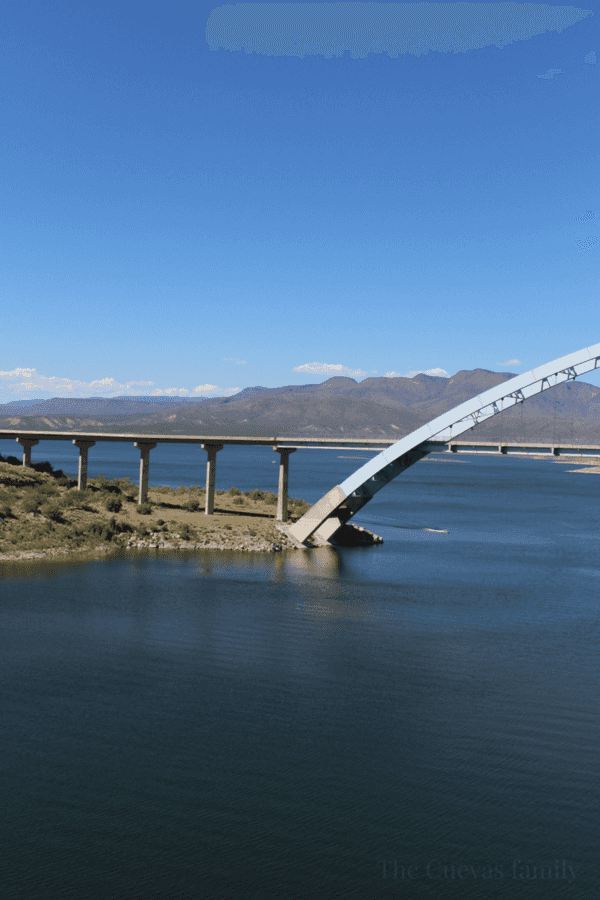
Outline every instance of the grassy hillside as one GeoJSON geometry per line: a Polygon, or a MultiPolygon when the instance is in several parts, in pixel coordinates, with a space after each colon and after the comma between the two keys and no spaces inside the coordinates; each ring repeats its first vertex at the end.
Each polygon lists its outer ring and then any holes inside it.
{"type": "MultiPolygon", "coordinates": [[[[127,479],[108,480],[101,475],[89,482],[85,492],[78,491],[75,483],[60,470],[54,471],[49,463],[40,463],[25,469],[15,457],[0,458],[0,555],[12,557],[35,551],[87,551],[102,548],[141,546],[200,546],[250,550],[268,550],[274,542],[286,547],[286,538],[275,528],[276,494],[258,491],[242,492],[233,487],[228,491],[215,491],[215,515],[208,517],[204,515],[205,491],[198,486],[187,488],[149,487],[148,502],[140,507],[137,502],[138,488],[127,479]]],[[[289,498],[290,521],[296,521],[309,507],[309,503],[289,498]]]]}

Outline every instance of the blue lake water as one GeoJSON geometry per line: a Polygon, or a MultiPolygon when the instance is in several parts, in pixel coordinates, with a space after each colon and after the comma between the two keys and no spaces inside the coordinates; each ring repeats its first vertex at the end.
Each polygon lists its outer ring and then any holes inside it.
{"type": "MultiPolygon", "coordinates": [[[[1,898],[383,898],[598,897],[599,796],[600,478],[545,461],[470,457],[420,462],[377,495],[355,520],[385,537],[383,546],[267,554],[139,552],[124,558],[66,566],[45,561],[29,567],[0,564],[1,692],[1,898]]],[[[362,463],[347,451],[298,451],[290,459],[290,494],[313,501],[362,463]]],[[[270,449],[226,449],[217,456],[217,488],[276,489],[277,471],[270,449]]],[[[159,447],[151,453],[150,481],[159,484],[203,484],[206,454],[198,448],[159,447]]],[[[139,452],[126,445],[98,445],[90,451],[90,474],[136,478],[139,452]]],[[[33,456],[76,474],[77,452],[63,443],[36,446],[33,456]]],[[[0,442],[0,454],[15,453],[12,443],[0,442]]]]}

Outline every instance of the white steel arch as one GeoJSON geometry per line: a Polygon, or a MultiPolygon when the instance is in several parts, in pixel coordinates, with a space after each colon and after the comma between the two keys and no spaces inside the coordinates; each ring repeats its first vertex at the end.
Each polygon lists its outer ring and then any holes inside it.
{"type": "Polygon", "coordinates": [[[288,530],[295,540],[302,543],[313,535],[327,541],[387,483],[430,452],[422,446],[432,439],[449,440],[478,424],[512,406],[561,383],[571,380],[599,367],[600,357],[600,342],[526,372],[488,390],[441,415],[402,438],[362,466],[341,484],[334,487],[288,530]]]}

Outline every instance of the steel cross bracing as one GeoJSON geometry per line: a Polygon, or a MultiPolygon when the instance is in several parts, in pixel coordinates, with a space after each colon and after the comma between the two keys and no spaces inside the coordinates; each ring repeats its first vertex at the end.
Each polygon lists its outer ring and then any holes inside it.
{"type": "Polygon", "coordinates": [[[424,445],[433,438],[449,441],[480,423],[527,399],[561,383],[572,380],[599,367],[600,357],[600,342],[538,367],[496,386],[444,413],[387,448],[361,467],[342,483],[333,488],[287,531],[296,544],[301,545],[310,538],[317,543],[325,543],[383,487],[430,452],[424,445]]]}

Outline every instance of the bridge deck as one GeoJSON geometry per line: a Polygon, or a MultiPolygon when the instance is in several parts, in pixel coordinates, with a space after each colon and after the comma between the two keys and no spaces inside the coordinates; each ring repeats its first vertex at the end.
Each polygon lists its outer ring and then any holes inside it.
{"type": "MultiPolygon", "coordinates": [[[[0,440],[14,440],[30,438],[36,440],[114,442],[136,442],[198,444],[218,444],[236,446],[258,446],[303,449],[342,449],[381,452],[395,443],[398,438],[329,438],[321,437],[192,435],[68,431],[70,432],[18,430],[0,430],[0,440]]],[[[600,445],[581,445],[573,443],[492,442],[428,440],[422,445],[430,452],[458,452],[511,454],[588,455],[600,454],[600,445]]]]}

